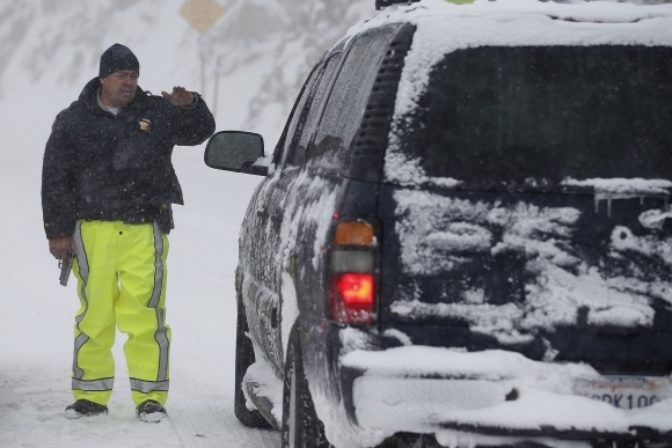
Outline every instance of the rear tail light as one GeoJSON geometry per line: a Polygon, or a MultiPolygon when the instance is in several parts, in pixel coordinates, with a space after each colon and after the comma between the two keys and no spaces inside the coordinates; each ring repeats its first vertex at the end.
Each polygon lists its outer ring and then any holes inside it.
{"type": "Polygon", "coordinates": [[[332,281],[332,318],[338,322],[357,325],[359,324],[364,325],[372,323],[375,303],[375,293],[374,278],[373,274],[351,273],[334,274],[332,281]]]}
{"type": "Polygon", "coordinates": [[[377,247],[377,242],[373,225],[363,221],[345,221],[337,224],[334,236],[334,247],[331,253],[330,276],[331,274],[330,306],[331,318],[335,321],[346,324],[359,325],[368,325],[373,323],[376,306],[375,258],[377,247]]]}
{"type": "Polygon", "coordinates": [[[342,222],[337,225],[335,236],[335,244],[343,246],[375,246],[375,233],[372,225],[363,221],[356,221],[354,222],[342,222]]]}

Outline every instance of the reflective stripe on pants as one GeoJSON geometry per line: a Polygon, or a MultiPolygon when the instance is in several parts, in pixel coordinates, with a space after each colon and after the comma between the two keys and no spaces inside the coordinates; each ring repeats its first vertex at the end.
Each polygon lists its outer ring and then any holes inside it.
{"type": "Polygon", "coordinates": [[[156,224],[127,224],[116,221],[79,221],[74,236],[77,249],[77,260],[73,270],[78,279],[77,289],[81,305],[76,317],[72,388],[75,399],[84,398],[104,405],[109,400],[115,371],[112,349],[117,327],[129,337],[124,347],[131,383],[132,394],[136,405],[150,398],[164,404],[167,397],[169,374],[170,329],[165,322],[166,259],[169,247],[168,240],[156,224]]]}

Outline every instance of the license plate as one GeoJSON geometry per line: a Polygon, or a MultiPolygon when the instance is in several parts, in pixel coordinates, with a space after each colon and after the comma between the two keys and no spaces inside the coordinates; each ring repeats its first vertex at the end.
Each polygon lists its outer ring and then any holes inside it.
{"type": "Polygon", "coordinates": [[[599,379],[591,380],[580,379],[575,381],[575,393],[584,396],[611,404],[617,408],[626,409],[634,409],[647,407],[672,396],[672,382],[670,378],[660,377],[626,376],[606,376],[599,379]]]}

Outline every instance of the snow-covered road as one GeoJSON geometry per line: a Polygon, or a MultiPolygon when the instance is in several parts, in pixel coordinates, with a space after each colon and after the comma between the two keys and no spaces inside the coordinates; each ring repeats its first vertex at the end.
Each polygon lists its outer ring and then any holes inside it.
{"type": "Polygon", "coordinates": [[[26,137],[31,146],[13,160],[5,160],[0,166],[0,186],[3,208],[0,224],[0,277],[1,285],[0,330],[0,447],[71,448],[88,446],[105,447],[180,448],[203,447],[254,448],[279,446],[279,433],[251,430],[240,425],[233,414],[235,319],[233,276],[236,262],[238,229],[250,194],[260,178],[218,172],[205,167],[202,161],[202,148],[178,148],[175,157],[176,168],[181,179],[188,205],[176,210],[176,229],[171,235],[171,252],[169,258],[168,321],[173,330],[171,361],[171,392],[168,404],[169,419],[157,425],[142,423],[135,418],[121,346],[126,337],[119,333],[115,349],[117,378],[109,416],[73,421],[63,419],[63,408],[72,401],[69,389],[73,317],[78,305],[73,278],[67,288],[59,287],[57,265],[48,252],[42,229],[40,204],[41,138],[49,129],[41,129],[39,135],[26,137]]]}
{"type": "Polygon", "coordinates": [[[0,377],[0,447],[87,447],[116,448],[120,447],[137,448],[163,447],[170,448],[198,448],[215,447],[246,448],[279,447],[279,435],[272,431],[255,431],[242,427],[235,418],[231,408],[232,394],[205,386],[196,378],[179,369],[173,372],[174,377],[184,376],[182,380],[175,380],[169,406],[170,418],[159,424],[142,424],[134,415],[127,392],[128,388],[117,388],[115,397],[110,404],[110,415],[76,421],[67,420],[62,417],[62,406],[70,400],[66,382],[61,380],[69,374],[68,369],[51,369],[47,366],[25,363],[3,371],[0,377]],[[43,372],[43,378],[35,384],[32,380],[36,372],[43,372]]]}
{"type": "Polygon", "coordinates": [[[97,74],[99,52],[116,41],[131,47],[142,63],[141,87],[157,93],[178,84],[201,92],[212,107],[215,55],[226,55],[226,65],[237,69],[221,77],[217,129],[237,128],[246,120],[269,140],[277,137],[302,80],[314,58],[357,19],[371,14],[373,1],[322,1],[305,5],[287,0],[252,2],[241,0],[226,2],[226,15],[205,43],[179,13],[183,0],[149,0],[141,2],[27,1],[1,3],[0,32],[2,39],[0,75],[0,448],[40,447],[208,447],[257,448],[280,446],[277,432],[248,430],[239,424],[233,414],[235,318],[233,279],[236,262],[238,229],[249,198],[260,178],[219,172],[206,168],[202,160],[203,148],[177,148],[174,161],[184,192],[186,205],[175,210],[176,229],[171,235],[171,251],[168,262],[167,320],[173,330],[171,361],[171,392],[167,407],[171,419],[158,425],[143,424],[135,419],[122,351],[124,336],[120,334],[116,345],[117,379],[108,417],[69,422],[61,415],[71,401],[69,376],[72,359],[74,314],[79,306],[73,279],[67,288],[59,287],[57,263],[49,254],[42,226],[40,183],[43,150],[56,114],[76,98],[85,82],[97,74]],[[306,37],[313,27],[297,34],[294,19],[318,27],[323,35],[306,37]],[[248,29],[266,29],[256,21],[269,19],[274,29],[250,34],[248,29]],[[265,79],[277,76],[277,63],[282,67],[282,80],[268,84],[265,79]],[[207,67],[200,67],[199,54],[210,51],[207,67]],[[237,27],[242,17],[256,25],[237,27]],[[333,22],[334,10],[347,21],[333,22]],[[253,107],[247,104],[254,98],[265,99],[253,107]],[[291,11],[278,20],[277,9],[291,11]]]}

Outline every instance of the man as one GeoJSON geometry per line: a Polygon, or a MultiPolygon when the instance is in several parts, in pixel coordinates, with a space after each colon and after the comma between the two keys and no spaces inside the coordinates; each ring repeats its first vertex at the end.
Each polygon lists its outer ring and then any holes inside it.
{"type": "Polygon", "coordinates": [[[166,259],[168,251],[167,235],[173,227],[171,203],[183,204],[181,189],[170,160],[174,145],[198,145],[212,135],[215,125],[212,115],[199,95],[176,86],[171,93],[162,92],[162,97],[150,95],[138,87],[139,61],[130,49],[115,43],[101,55],[99,75],[85,86],[79,98],[57,116],[45,150],[42,183],[42,197],[44,224],[51,254],[62,261],[71,254],[77,255],[73,268],[78,280],[77,290],[82,305],[76,316],[72,386],[75,402],[66,408],[65,417],[75,418],[105,414],[112,390],[115,370],[111,349],[113,345],[117,327],[129,336],[124,348],[138,417],[146,421],[159,421],[165,416],[169,377],[168,356],[171,332],[165,320],[166,259]]]}

